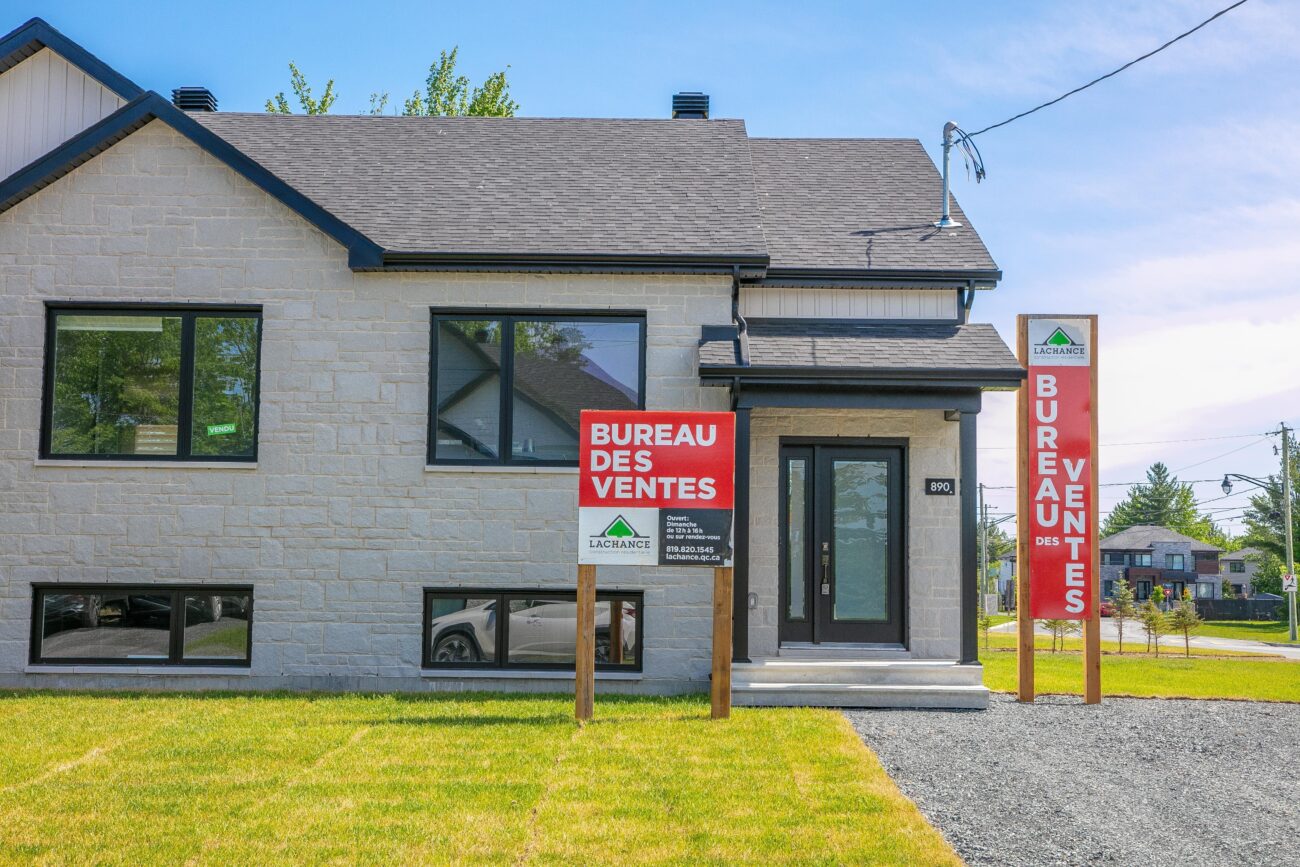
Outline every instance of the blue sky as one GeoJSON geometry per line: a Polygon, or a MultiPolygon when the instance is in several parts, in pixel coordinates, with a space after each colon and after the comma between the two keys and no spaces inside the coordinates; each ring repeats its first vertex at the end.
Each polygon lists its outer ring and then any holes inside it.
{"type": "MultiPolygon", "coordinates": [[[[1185,479],[1214,479],[1229,471],[1261,476],[1277,468],[1269,442],[1245,436],[1300,422],[1300,198],[1294,149],[1300,137],[1300,5],[1285,0],[1253,0],[1170,50],[1066,102],[979,139],[990,177],[978,186],[958,167],[954,191],[1006,274],[999,289],[976,300],[975,319],[993,322],[1009,339],[1016,312],[1098,312],[1101,316],[1101,440],[1103,483],[1137,480],[1152,460],[1163,459],[1185,479]]],[[[390,91],[398,101],[419,85],[440,49],[460,45],[463,70],[476,80],[506,64],[523,115],[665,117],[671,92],[687,89],[709,92],[715,117],[744,117],[752,134],[771,136],[903,136],[920,138],[934,154],[946,119],[977,130],[1067,90],[1154,47],[1222,7],[1228,0],[1061,3],[542,3],[436,4],[425,2],[210,3],[10,1],[0,30],[39,14],[141,85],[165,93],[177,85],[206,85],[216,93],[222,110],[260,110],[267,96],[287,87],[286,61],[294,60],[318,89],[335,77],[339,112],[360,111],[372,91],[390,91]]],[[[982,476],[990,486],[1012,484],[1012,398],[992,394],[981,418],[982,476]]],[[[1241,486],[1234,497],[1206,505],[1230,526],[1246,496],[1241,486]]],[[[1010,510],[1010,490],[990,491],[991,509],[1010,510]]],[[[1198,484],[1201,499],[1221,496],[1216,484],[1198,484]]],[[[1124,492],[1103,488],[1103,509],[1124,492]]]]}

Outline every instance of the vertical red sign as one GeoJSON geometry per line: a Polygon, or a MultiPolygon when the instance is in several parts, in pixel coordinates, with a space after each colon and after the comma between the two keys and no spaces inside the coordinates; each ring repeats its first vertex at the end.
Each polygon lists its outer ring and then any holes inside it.
{"type": "Polygon", "coordinates": [[[1033,618],[1084,620],[1091,619],[1096,571],[1097,514],[1095,420],[1095,319],[1091,317],[1031,318],[1027,319],[1028,427],[1021,431],[1021,460],[1027,463],[1027,479],[1022,475],[1020,532],[1026,535],[1030,586],[1030,611],[1033,618]]]}

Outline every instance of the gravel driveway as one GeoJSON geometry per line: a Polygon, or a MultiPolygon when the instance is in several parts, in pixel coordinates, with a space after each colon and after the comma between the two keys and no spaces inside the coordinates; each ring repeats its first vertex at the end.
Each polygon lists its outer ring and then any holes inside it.
{"type": "Polygon", "coordinates": [[[897,783],[970,864],[1296,865],[1300,863],[1300,705],[1247,702],[1106,698],[1100,707],[1085,707],[1077,698],[1047,697],[1023,706],[1007,696],[994,695],[987,711],[862,710],[846,714],[897,783]]]}

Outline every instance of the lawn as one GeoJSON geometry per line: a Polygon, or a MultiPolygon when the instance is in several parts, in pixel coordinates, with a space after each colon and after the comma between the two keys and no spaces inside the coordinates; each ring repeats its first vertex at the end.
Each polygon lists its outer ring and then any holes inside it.
{"type": "Polygon", "coordinates": [[[1196,634],[1205,637],[1214,637],[1285,643],[1289,642],[1289,628],[1287,622],[1265,621],[1208,621],[1203,623],[1196,634]]]}
{"type": "Polygon", "coordinates": [[[197,863],[504,863],[560,862],[958,864],[955,854],[895,786],[839,713],[809,709],[738,709],[730,721],[710,722],[704,699],[598,698],[595,721],[579,728],[571,719],[572,701],[563,697],[287,695],[122,695],[11,693],[0,697],[0,862],[197,863]]]}
{"type": "MultiPolygon", "coordinates": [[[[1123,656],[1107,651],[1103,642],[1102,671],[1102,694],[1151,697],[1213,698],[1300,702],[1300,663],[1275,657],[1196,655],[1186,659],[1180,650],[1175,653],[1162,652],[1161,656],[1125,652],[1123,656]]],[[[1041,694],[1082,694],[1082,660],[1075,639],[1073,648],[1055,654],[1044,651],[1040,642],[1035,657],[1036,691],[1041,694]]],[[[981,653],[985,684],[994,691],[1015,692],[1017,682],[1017,663],[1015,650],[995,645],[993,650],[981,653]]]]}

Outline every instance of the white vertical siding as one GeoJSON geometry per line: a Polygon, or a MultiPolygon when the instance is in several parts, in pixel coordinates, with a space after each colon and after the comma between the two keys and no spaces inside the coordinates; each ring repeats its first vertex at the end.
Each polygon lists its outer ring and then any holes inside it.
{"type": "Polygon", "coordinates": [[[956,290],[928,289],[800,288],[750,286],[741,288],[741,315],[754,318],[884,319],[958,319],[958,294],[956,290]]]}
{"type": "Polygon", "coordinates": [[[116,94],[48,48],[44,48],[0,75],[0,179],[7,177],[120,107],[124,101],[116,94]]]}

